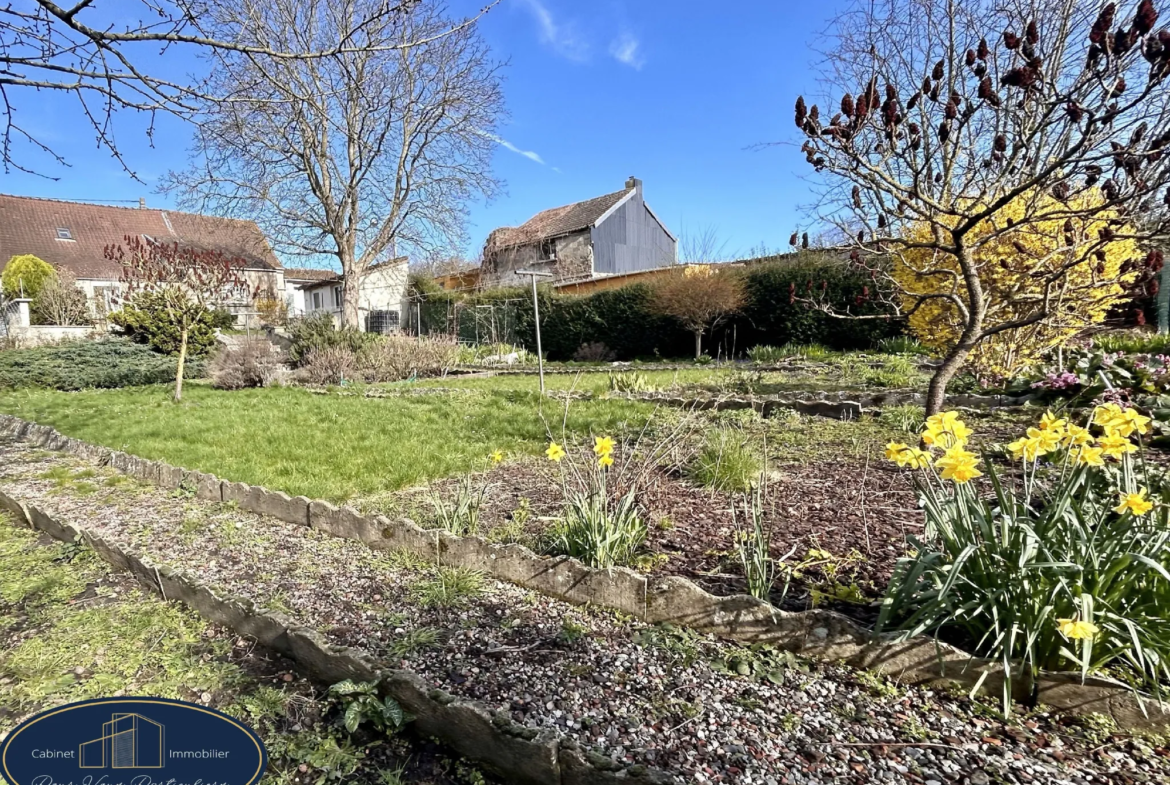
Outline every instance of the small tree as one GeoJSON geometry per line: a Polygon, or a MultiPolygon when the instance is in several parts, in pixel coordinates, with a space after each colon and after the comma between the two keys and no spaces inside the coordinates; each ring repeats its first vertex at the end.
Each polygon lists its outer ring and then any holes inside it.
{"type": "Polygon", "coordinates": [[[35,255],[27,254],[12,256],[0,276],[0,284],[4,296],[9,299],[22,298],[34,298],[45,284],[54,277],[55,272],[52,266],[35,255]]]}
{"type": "Polygon", "coordinates": [[[738,311],[745,302],[744,284],[737,271],[718,269],[711,265],[680,267],[655,284],[652,303],[658,312],[676,319],[695,336],[695,358],[699,359],[702,354],[702,337],[705,330],[713,329],[738,311]]]}
{"type": "Polygon", "coordinates": [[[55,270],[55,275],[46,281],[33,299],[32,312],[35,322],[39,323],[64,326],[76,326],[92,324],[93,320],[85,294],[77,285],[75,276],[66,269],[55,270]]]}
{"type": "Polygon", "coordinates": [[[123,265],[122,280],[131,294],[138,292],[153,294],[163,299],[165,313],[180,335],[174,401],[181,401],[184,369],[191,329],[213,307],[227,303],[239,297],[250,297],[254,295],[242,273],[243,261],[214,251],[184,248],[176,244],[147,243],[139,236],[125,236],[123,245],[105,247],[105,257],[123,265]]]}
{"type": "MultiPolygon", "coordinates": [[[[1170,31],[1156,31],[1158,15],[1151,0],[1135,2],[1130,18],[1119,13],[1116,2],[1092,8],[1072,0],[1017,4],[983,0],[878,0],[859,4],[838,19],[825,77],[835,108],[824,113],[798,98],[795,113],[807,161],[826,178],[820,213],[846,237],[852,260],[889,288],[895,315],[910,316],[940,304],[956,318],[955,334],[940,351],[943,359],[929,386],[927,413],[940,411],[949,381],[983,340],[1052,320],[1072,298],[1083,296],[1084,280],[1104,280],[1112,242],[1127,241],[1139,245],[1167,235],[1170,194],[1162,193],[1170,176],[1170,105],[1165,82],[1170,72],[1170,31]],[[1016,297],[1006,318],[995,319],[996,301],[1006,290],[987,286],[980,261],[999,254],[1005,240],[1015,251],[1005,262],[1027,281],[1028,297],[1016,297]],[[902,264],[935,281],[928,291],[905,286],[892,272],[902,264]],[[1040,247],[1021,238],[1042,233],[1047,236],[1040,247]]],[[[1141,257],[1125,261],[1130,267],[1143,264],[1141,257]]]]}

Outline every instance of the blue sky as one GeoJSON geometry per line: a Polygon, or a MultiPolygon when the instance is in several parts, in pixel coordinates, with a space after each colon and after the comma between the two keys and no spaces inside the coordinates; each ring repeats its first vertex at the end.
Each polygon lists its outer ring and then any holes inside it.
{"type": "MultiPolygon", "coordinates": [[[[503,0],[482,22],[481,31],[499,59],[507,61],[504,89],[510,116],[501,129],[502,144],[495,158],[496,173],[505,183],[504,193],[492,203],[472,205],[466,254],[474,258],[488,232],[498,226],[519,224],[539,210],[618,190],[630,174],[643,179],[647,201],[676,235],[715,229],[728,256],[761,245],[778,249],[801,221],[800,206],[808,202],[807,165],[795,146],[749,149],[763,142],[797,142],[791,107],[797,94],[815,92],[816,41],[842,1],[803,4],[766,0],[713,3],[706,0],[503,0]]],[[[169,198],[154,192],[159,176],[184,165],[190,130],[169,117],[159,121],[150,143],[143,118],[122,115],[117,126],[119,145],[144,183],[133,181],[95,142],[73,101],[62,96],[24,94],[18,101],[21,121],[62,153],[72,166],[62,167],[36,157],[37,169],[56,181],[15,172],[0,175],[4,193],[71,199],[136,201],[144,195],[151,206],[173,206],[169,198]]],[[[481,4],[475,0],[453,0],[454,11],[469,11],[481,4]]],[[[176,59],[165,66],[173,71],[192,66],[176,59]]]]}

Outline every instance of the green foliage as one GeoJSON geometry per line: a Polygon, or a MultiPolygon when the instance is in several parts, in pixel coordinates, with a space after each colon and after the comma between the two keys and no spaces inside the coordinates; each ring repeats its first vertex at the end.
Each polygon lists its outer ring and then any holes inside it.
{"type": "Polygon", "coordinates": [[[894,355],[886,358],[880,363],[872,363],[864,359],[851,356],[842,357],[837,363],[842,383],[848,385],[877,388],[906,388],[914,386],[918,378],[917,365],[905,356],[894,355]]]}
{"type": "Polygon", "coordinates": [[[1127,354],[1170,354],[1170,335],[1164,335],[1151,332],[1128,331],[1130,332],[1107,333],[1096,335],[1092,340],[1094,347],[1098,350],[1107,353],[1123,352],[1127,354]]]}
{"type": "Polygon", "coordinates": [[[13,299],[21,297],[34,298],[48,282],[56,276],[56,272],[50,264],[31,254],[12,256],[0,275],[0,290],[6,298],[13,299]]]}
{"type": "Polygon", "coordinates": [[[395,657],[403,659],[435,647],[439,642],[439,630],[432,627],[422,627],[420,628],[412,629],[396,637],[390,647],[390,651],[395,657]]]}
{"type": "Polygon", "coordinates": [[[291,362],[298,367],[305,363],[310,352],[337,347],[347,349],[355,355],[378,340],[378,335],[371,333],[366,333],[350,328],[338,328],[332,315],[324,312],[318,312],[301,318],[289,320],[288,327],[291,343],[288,351],[291,362]]]}
{"type": "Polygon", "coordinates": [[[929,355],[931,350],[924,346],[913,336],[905,335],[899,335],[880,340],[875,347],[877,351],[887,354],[929,355]]]}
{"type": "Polygon", "coordinates": [[[396,700],[390,697],[383,698],[379,697],[378,684],[368,682],[357,682],[348,679],[330,686],[329,696],[338,703],[343,711],[342,722],[343,726],[348,733],[352,734],[363,724],[370,724],[378,733],[395,733],[411,720],[396,700]]]}
{"type": "Polygon", "coordinates": [[[735,429],[720,429],[709,433],[704,445],[695,458],[689,472],[691,479],[700,484],[718,491],[729,492],[748,491],[759,476],[763,468],[760,458],[751,448],[747,436],[735,429]]]}
{"type": "MultiPolygon", "coordinates": [[[[76,341],[57,345],[5,351],[0,354],[0,389],[30,388],[36,387],[70,391],[92,388],[114,388],[164,383],[175,379],[176,360],[159,355],[148,348],[123,339],[106,339],[97,341],[76,341]]],[[[184,372],[184,378],[201,378],[205,369],[202,361],[187,362],[184,372]]]]}
{"type": "Polygon", "coordinates": [[[776,574],[776,564],[770,554],[771,528],[764,523],[764,500],[762,487],[758,486],[752,492],[744,494],[741,518],[733,505],[732,511],[735,527],[734,542],[736,555],[747,582],[749,594],[761,600],[769,601],[776,574]]]}
{"type": "Polygon", "coordinates": [[[752,361],[761,364],[767,364],[776,363],[788,359],[823,360],[833,356],[833,351],[819,344],[798,344],[788,343],[781,346],[758,345],[749,350],[748,355],[752,361]]]}
{"type": "Polygon", "coordinates": [[[477,571],[459,567],[451,567],[439,566],[431,576],[420,580],[413,588],[412,595],[414,600],[423,607],[447,608],[460,606],[483,593],[483,574],[477,571]]]}
{"type": "MultiPolygon", "coordinates": [[[[169,355],[178,355],[181,343],[181,327],[166,309],[166,294],[162,292],[139,292],[122,309],[110,315],[110,320],[124,336],[137,343],[146,344],[156,351],[169,355]]],[[[188,334],[188,357],[206,355],[215,345],[215,329],[229,329],[234,323],[234,318],[230,313],[205,309],[194,322],[188,334]]]]}
{"type": "Polygon", "coordinates": [[[633,490],[618,499],[611,500],[604,490],[580,491],[568,490],[562,517],[549,532],[552,552],[576,558],[589,566],[604,568],[621,565],[626,566],[635,564],[647,538],[648,531],[633,490]]]}
{"type": "Polygon", "coordinates": [[[775,685],[780,685],[784,683],[787,672],[791,670],[802,673],[807,672],[808,666],[791,651],[779,649],[769,644],[754,644],[748,647],[731,648],[723,658],[712,661],[711,665],[714,670],[755,680],[765,680],[775,685]]]}
{"type": "Polygon", "coordinates": [[[1070,460],[1053,472],[1025,464],[1021,482],[1002,483],[994,462],[983,462],[994,496],[983,499],[968,483],[946,493],[935,489],[931,478],[919,483],[927,524],[927,538],[909,537],[914,553],[899,561],[888,587],[877,630],[895,628],[906,638],[931,633],[958,641],[974,654],[999,660],[1006,674],[1003,699],[1005,713],[1010,710],[1012,683],[1042,670],[1080,670],[1085,676],[1103,668],[1159,695],[1170,678],[1170,510],[1161,503],[1149,516],[1115,512],[1119,489],[1148,485],[1154,502],[1167,498],[1160,476],[1142,475],[1127,456],[1119,467],[1074,466],[1070,460]],[[1068,626],[1073,621],[1090,625],[1086,635],[1068,626]]]}
{"type": "Polygon", "coordinates": [[[628,371],[626,372],[612,373],[608,375],[609,388],[611,392],[634,393],[651,392],[657,389],[649,380],[645,374],[637,371],[628,371]]]}
{"type": "Polygon", "coordinates": [[[889,406],[882,409],[878,417],[879,422],[887,426],[906,433],[916,434],[920,432],[925,420],[925,411],[923,407],[915,404],[903,404],[905,405],[889,406]]]}
{"type": "Polygon", "coordinates": [[[431,502],[435,513],[434,517],[437,527],[457,536],[479,533],[479,513],[488,492],[488,485],[474,483],[471,475],[467,474],[459,479],[453,498],[447,500],[437,493],[432,493],[431,502]]]}

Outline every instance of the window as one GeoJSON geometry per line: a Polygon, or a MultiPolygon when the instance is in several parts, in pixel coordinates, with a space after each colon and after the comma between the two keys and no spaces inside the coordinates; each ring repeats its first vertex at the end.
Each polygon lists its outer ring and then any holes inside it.
{"type": "Polygon", "coordinates": [[[541,246],[541,254],[543,259],[550,260],[554,260],[557,258],[556,253],[556,241],[551,239],[542,241],[541,246]]]}
{"type": "Polygon", "coordinates": [[[334,307],[338,308],[342,307],[342,286],[333,286],[333,301],[334,307]]]}
{"type": "Polygon", "coordinates": [[[56,239],[63,240],[73,240],[69,227],[58,227],[56,230],[56,239]]]}
{"type": "Polygon", "coordinates": [[[322,307],[322,299],[321,292],[315,290],[312,294],[312,302],[313,310],[320,310],[322,307]]]}

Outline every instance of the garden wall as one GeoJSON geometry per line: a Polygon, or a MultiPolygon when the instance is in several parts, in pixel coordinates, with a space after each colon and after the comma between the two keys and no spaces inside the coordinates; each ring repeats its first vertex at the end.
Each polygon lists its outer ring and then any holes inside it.
{"type": "Polygon", "coordinates": [[[410,671],[389,667],[360,650],[330,645],[314,630],[300,626],[280,612],[262,610],[245,598],[221,596],[185,573],[150,562],[90,532],[58,521],[36,507],[29,507],[0,491],[0,510],[11,512],[19,523],[44,532],[63,542],[83,542],[114,568],[129,572],[143,585],[168,600],[180,601],[208,620],[245,635],[295,661],[321,683],[332,684],[348,679],[360,682],[377,682],[382,697],[391,697],[414,717],[414,723],[421,734],[439,739],[462,756],[493,769],[522,785],[619,785],[623,783],[661,785],[674,781],[669,775],[640,766],[622,769],[607,758],[599,769],[575,742],[549,730],[539,731],[514,723],[507,712],[497,712],[478,702],[461,700],[439,689],[429,687],[422,678],[410,671]]]}
{"type": "MultiPolygon", "coordinates": [[[[409,520],[363,515],[356,510],[234,482],[93,445],[62,435],[51,427],[33,424],[9,415],[0,415],[0,433],[108,465],[129,475],[168,488],[187,488],[204,500],[236,502],[241,508],[347,539],[359,540],[375,550],[404,551],[448,565],[480,570],[493,577],[579,605],[594,605],[614,609],[649,624],[672,623],[745,643],[765,643],[823,661],[840,661],[852,666],[873,669],[907,684],[958,684],[994,695],[1002,693],[1002,667],[990,661],[977,659],[952,646],[924,637],[901,642],[893,636],[877,636],[843,615],[823,610],[787,612],[747,595],[715,596],[684,578],[648,576],[625,568],[592,569],[571,558],[539,556],[521,545],[496,545],[478,537],[457,537],[442,531],[421,529],[409,520]]],[[[1102,678],[1081,679],[1079,674],[1045,673],[1035,685],[1022,678],[1013,682],[1020,700],[1035,694],[1040,702],[1063,712],[1106,714],[1123,727],[1170,725],[1170,708],[1151,701],[1140,702],[1125,684],[1102,678]]]]}

